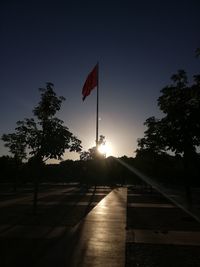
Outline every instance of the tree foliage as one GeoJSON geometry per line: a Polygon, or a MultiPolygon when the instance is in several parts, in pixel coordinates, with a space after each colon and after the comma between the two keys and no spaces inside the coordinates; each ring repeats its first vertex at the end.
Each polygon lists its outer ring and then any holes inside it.
{"type": "Polygon", "coordinates": [[[98,149],[99,146],[107,144],[106,143],[105,136],[101,135],[100,136],[98,141],[98,145],[97,147],[95,146],[91,148],[88,149],[88,151],[84,151],[80,153],[80,160],[86,161],[89,160],[98,159],[102,159],[106,157],[106,154],[100,153],[98,149]]]}
{"type": "Polygon", "coordinates": [[[196,149],[200,144],[200,75],[194,76],[193,83],[188,86],[188,79],[185,71],[181,70],[179,72],[171,77],[172,83],[171,85],[167,86],[161,90],[162,95],[158,99],[158,105],[160,109],[164,114],[164,118],[158,119],[152,117],[147,119],[145,123],[147,129],[145,132],[144,138],[138,140],[138,152],[142,150],[153,151],[156,153],[172,150],[175,154],[182,154],[186,157],[190,157],[196,153],[196,149]]]}
{"type": "Polygon", "coordinates": [[[195,52],[196,53],[196,57],[200,57],[200,48],[197,48],[195,52]]]}
{"type": "Polygon", "coordinates": [[[23,134],[16,133],[13,133],[9,134],[4,134],[2,135],[2,139],[5,143],[5,146],[9,148],[9,152],[15,156],[13,157],[17,160],[21,161],[26,158],[26,136],[23,134]]]}
{"type": "Polygon", "coordinates": [[[56,117],[55,116],[56,112],[60,110],[62,102],[65,100],[64,97],[58,97],[53,89],[54,85],[51,83],[47,83],[45,88],[40,88],[41,95],[41,99],[37,106],[33,110],[33,114],[35,118],[27,118],[21,121],[17,121],[17,126],[15,129],[15,133],[9,134],[4,134],[1,139],[5,142],[5,146],[9,147],[11,153],[15,154],[19,154],[21,157],[24,156],[27,151],[34,157],[39,158],[44,161],[50,158],[61,159],[61,156],[64,154],[65,150],[80,152],[81,150],[81,141],[75,136],[71,133],[67,127],[63,125],[64,122],[56,117]]]}

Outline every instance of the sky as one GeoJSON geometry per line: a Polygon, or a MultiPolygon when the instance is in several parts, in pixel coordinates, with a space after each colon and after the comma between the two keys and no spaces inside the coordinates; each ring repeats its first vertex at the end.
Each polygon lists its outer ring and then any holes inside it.
{"type": "MultiPolygon", "coordinates": [[[[200,60],[195,58],[195,49],[200,46],[200,20],[199,16],[200,0],[155,1],[103,0],[83,0],[55,0],[41,1],[1,0],[0,5],[0,118],[0,135],[13,132],[16,126],[16,121],[32,116],[32,110],[38,104],[40,97],[38,88],[45,87],[46,82],[53,82],[58,96],[63,95],[66,99],[57,115],[82,142],[83,151],[95,145],[96,132],[96,89],[90,94],[83,103],[81,93],[84,82],[88,74],[98,61],[99,65],[99,133],[105,136],[108,144],[111,148],[109,155],[134,157],[137,146],[137,139],[143,137],[145,128],[143,124],[149,116],[163,117],[157,106],[157,100],[160,95],[160,90],[171,82],[170,77],[180,69],[185,69],[191,81],[193,75],[199,73],[200,67],[200,60]]],[[[63,159],[79,159],[79,154],[66,152],[63,159]]],[[[9,154],[2,141],[0,141],[0,156],[9,154]]]]}

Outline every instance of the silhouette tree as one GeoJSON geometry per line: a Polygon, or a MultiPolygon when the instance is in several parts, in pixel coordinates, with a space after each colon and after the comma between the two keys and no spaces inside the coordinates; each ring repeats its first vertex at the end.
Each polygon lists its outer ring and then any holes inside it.
{"type": "Polygon", "coordinates": [[[195,52],[196,53],[196,57],[200,57],[200,48],[197,48],[195,52]]]}
{"type": "Polygon", "coordinates": [[[88,151],[84,151],[80,153],[80,160],[84,160],[84,161],[96,159],[101,159],[106,157],[106,154],[100,153],[98,149],[99,146],[104,145],[105,145],[106,142],[105,137],[106,136],[100,135],[98,143],[98,147],[94,146],[94,147],[88,149],[88,151]]]}
{"type": "Polygon", "coordinates": [[[172,76],[173,83],[169,86],[167,86],[161,90],[162,94],[158,99],[158,104],[161,111],[166,115],[161,119],[157,119],[153,117],[148,118],[145,123],[148,129],[145,132],[144,138],[138,140],[138,145],[141,150],[149,149],[155,152],[166,151],[170,150],[178,154],[183,154],[186,158],[188,154],[190,158],[196,151],[196,147],[200,145],[200,119],[199,115],[200,107],[200,75],[194,76],[194,83],[190,86],[187,85],[187,76],[184,70],[180,70],[178,73],[172,76]]]}
{"type": "Polygon", "coordinates": [[[196,152],[196,147],[200,145],[200,119],[199,115],[200,107],[200,75],[194,76],[194,83],[190,86],[188,86],[187,78],[186,74],[182,69],[178,73],[172,76],[172,85],[168,86],[161,90],[162,94],[158,100],[158,104],[161,110],[166,116],[161,120],[163,125],[161,134],[162,134],[166,149],[170,149],[176,153],[174,154],[183,154],[184,159],[191,158],[196,152]]]}
{"type": "MultiPolygon", "coordinates": [[[[200,145],[200,75],[195,75],[193,81],[192,85],[188,86],[188,81],[186,73],[184,70],[179,70],[178,73],[172,76],[172,84],[166,87],[161,90],[162,95],[158,99],[158,105],[165,116],[161,119],[156,119],[152,117],[146,120],[145,124],[148,128],[145,132],[144,138],[138,140],[138,144],[139,148],[136,153],[141,153],[141,151],[148,150],[154,151],[156,153],[172,150],[177,155],[183,156],[183,161],[185,169],[186,177],[191,173],[191,170],[194,166],[195,159],[197,158],[196,148],[200,145]]],[[[189,181],[187,178],[186,183],[187,193],[189,199],[189,181]]]]}
{"type": "Polygon", "coordinates": [[[81,146],[81,141],[75,136],[71,133],[67,127],[63,125],[63,121],[55,117],[56,112],[60,110],[61,104],[65,99],[64,97],[58,97],[53,89],[54,85],[51,83],[47,83],[45,88],[40,88],[39,90],[41,93],[41,99],[38,105],[33,109],[33,113],[36,119],[32,118],[27,118],[22,121],[17,122],[16,132],[13,134],[3,135],[2,139],[8,147],[14,151],[14,147],[17,147],[17,137],[20,142],[20,148],[27,148],[29,153],[32,157],[31,162],[34,168],[37,172],[35,174],[34,207],[35,212],[36,210],[38,189],[39,183],[39,174],[41,171],[42,164],[47,160],[52,158],[56,159],[60,159],[66,150],[80,152],[82,147],[81,146]]]}
{"type": "Polygon", "coordinates": [[[2,139],[5,143],[5,146],[9,148],[9,152],[14,155],[14,158],[16,158],[21,161],[26,158],[26,140],[25,135],[24,135],[17,133],[12,133],[10,134],[4,134],[2,135],[2,139]]]}
{"type": "Polygon", "coordinates": [[[147,129],[144,133],[144,138],[142,138],[138,139],[138,145],[139,149],[135,150],[137,154],[143,152],[154,153],[159,154],[165,151],[165,146],[163,141],[163,137],[161,134],[162,128],[162,124],[161,120],[157,119],[154,117],[149,117],[144,124],[147,128],[147,129]]]}
{"type": "Polygon", "coordinates": [[[14,166],[15,172],[14,170],[13,176],[14,180],[13,187],[14,192],[18,191],[17,190],[17,187],[19,171],[22,166],[22,162],[26,157],[26,142],[25,135],[23,134],[16,133],[12,133],[10,134],[4,134],[2,135],[2,139],[5,143],[5,146],[9,148],[9,151],[12,155],[13,153],[13,160],[14,166]]]}
{"type": "Polygon", "coordinates": [[[98,143],[98,146],[105,145],[106,143],[105,136],[101,135],[100,135],[98,143]]]}
{"type": "Polygon", "coordinates": [[[91,147],[93,148],[88,149],[88,151],[84,151],[80,153],[80,160],[85,161],[91,160],[94,159],[94,156],[96,152],[96,147],[91,147]]]}

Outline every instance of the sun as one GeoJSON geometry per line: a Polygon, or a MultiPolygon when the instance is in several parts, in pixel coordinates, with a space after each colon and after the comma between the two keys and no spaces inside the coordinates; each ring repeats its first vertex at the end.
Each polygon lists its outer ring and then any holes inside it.
{"type": "Polygon", "coordinates": [[[112,149],[110,144],[106,142],[105,144],[101,144],[98,148],[99,153],[106,155],[106,156],[110,156],[112,152],[112,149]]]}

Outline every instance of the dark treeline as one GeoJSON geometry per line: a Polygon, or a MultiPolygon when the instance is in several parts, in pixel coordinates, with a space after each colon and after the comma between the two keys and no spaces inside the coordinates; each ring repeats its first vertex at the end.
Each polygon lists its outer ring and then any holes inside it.
{"type": "MultiPolygon", "coordinates": [[[[98,160],[78,161],[68,160],[60,162],[60,164],[43,164],[40,174],[40,183],[77,183],[89,185],[108,185],[113,186],[117,184],[123,185],[126,184],[143,184],[143,181],[133,173],[122,165],[114,157],[107,157],[109,158],[98,160]]],[[[179,156],[172,156],[165,154],[160,155],[151,153],[145,153],[136,155],[136,158],[129,158],[125,156],[118,159],[138,169],[143,173],[163,184],[170,185],[183,185],[185,180],[185,175],[183,163],[183,159],[179,156]]],[[[9,183],[17,187],[23,186],[25,183],[34,183],[34,166],[31,162],[23,163],[19,166],[15,161],[15,159],[4,155],[0,160],[1,177],[0,182],[3,183],[9,183]]],[[[198,164],[191,170],[190,179],[191,186],[200,186],[199,173],[200,175],[200,157],[198,154],[198,164]]]]}
{"type": "Polygon", "coordinates": [[[137,154],[134,163],[135,167],[144,173],[148,175],[153,179],[164,185],[169,186],[184,186],[186,179],[191,187],[200,187],[200,156],[198,153],[196,161],[190,169],[190,173],[185,172],[184,160],[182,156],[178,155],[173,156],[166,153],[160,154],[155,153],[148,151],[144,151],[137,154]]]}
{"type": "MultiPolygon", "coordinates": [[[[112,157],[104,159],[93,160],[81,161],[83,160],[76,161],[70,160],[62,161],[58,164],[43,164],[40,174],[40,182],[65,183],[72,183],[74,182],[84,184],[95,185],[110,185],[130,183],[134,183],[138,178],[128,170],[126,169],[120,164],[112,157]]],[[[23,163],[19,166],[13,158],[6,156],[2,156],[0,160],[1,177],[0,182],[4,182],[15,183],[17,179],[18,185],[26,183],[34,182],[34,165],[31,164],[31,162],[23,163]]],[[[123,158],[128,164],[134,164],[134,158],[123,158]]]]}

